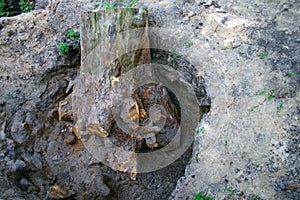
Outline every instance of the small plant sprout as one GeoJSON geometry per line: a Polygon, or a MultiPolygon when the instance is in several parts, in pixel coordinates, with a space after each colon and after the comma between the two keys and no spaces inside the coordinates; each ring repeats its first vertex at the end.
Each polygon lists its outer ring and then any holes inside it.
{"type": "Polygon", "coordinates": [[[267,52],[262,52],[260,56],[261,59],[266,59],[268,55],[267,52]]]}
{"type": "Polygon", "coordinates": [[[282,110],[284,106],[283,107],[283,103],[280,103],[280,104],[277,108],[278,111],[282,110]]]}
{"type": "Polygon", "coordinates": [[[169,55],[168,62],[169,65],[173,64],[176,58],[177,59],[179,57],[178,53],[174,50],[172,50],[171,53],[171,55],[169,55]]]}
{"type": "Polygon", "coordinates": [[[188,48],[192,46],[193,44],[194,43],[190,40],[186,40],[185,45],[186,48],[188,48]]]}
{"type": "Polygon", "coordinates": [[[110,10],[114,9],[118,6],[118,2],[115,2],[111,4],[110,2],[106,1],[103,2],[103,3],[105,6],[106,10],[110,10]]]}
{"type": "Polygon", "coordinates": [[[234,191],[228,188],[227,187],[226,192],[230,195],[228,196],[232,196],[234,193],[234,191]]]}
{"type": "Polygon", "coordinates": [[[266,89],[259,91],[257,94],[257,96],[260,96],[266,94],[267,90],[266,89]]]}
{"type": "Polygon", "coordinates": [[[75,38],[73,37],[78,37],[79,36],[79,32],[77,31],[72,30],[74,29],[70,29],[67,34],[67,37],[71,38],[69,37],[71,37],[75,38]]]}
{"type": "Polygon", "coordinates": [[[126,6],[126,8],[133,8],[137,6],[137,0],[130,0],[130,1],[126,6]]]}
{"type": "Polygon", "coordinates": [[[213,200],[213,198],[205,195],[202,193],[204,192],[200,192],[197,194],[192,195],[194,196],[195,200],[213,200]]]}
{"type": "Polygon", "coordinates": [[[59,50],[60,55],[61,54],[64,54],[69,52],[69,48],[66,43],[61,43],[57,45],[59,50]]]}
{"type": "Polygon", "coordinates": [[[224,145],[225,143],[225,148],[228,149],[228,140],[225,140],[224,145]]]}
{"type": "Polygon", "coordinates": [[[293,72],[290,71],[286,74],[291,78],[293,77],[293,72]]]}
{"type": "Polygon", "coordinates": [[[197,135],[203,133],[205,129],[206,128],[202,127],[198,129],[197,128],[196,133],[197,135]]]}
{"type": "Polygon", "coordinates": [[[222,50],[226,50],[230,48],[227,46],[222,46],[224,45],[218,47],[222,50]]]}
{"type": "Polygon", "coordinates": [[[21,0],[19,3],[20,8],[23,13],[26,13],[31,11],[31,9],[32,11],[34,7],[34,3],[33,1],[25,0],[21,0]]]}
{"type": "Polygon", "coordinates": [[[267,98],[268,101],[272,100],[273,96],[273,92],[271,92],[267,98]]]}

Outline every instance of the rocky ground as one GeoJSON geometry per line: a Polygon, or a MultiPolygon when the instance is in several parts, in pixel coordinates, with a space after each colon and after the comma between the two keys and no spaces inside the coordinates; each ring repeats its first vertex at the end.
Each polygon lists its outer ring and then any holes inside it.
{"type": "Polygon", "coordinates": [[[70,109],[72,88],[68,87],[75,78],[80,67],[80,50],[76,37],[65,37],[70,29],[79,30],[79,17],[82,12],[105,8],[100,0],[36,0],[34,10],[16,16],[0,18],[0,141],[0,199],[196,199],[193,195],[202,192],[203,196],[221,199],[300,199],[299,155],[300,106],[300,40],[299,36],[300,2],[296,0],[281,1],[277,0],[252,1],[248,0],[194,0],[180,1],[170,0],[150,1],[146,0],[138,2],[138,7],[149,7],[149,26],[170,29],[167,33],[158,36],[170,43],[174,51],[198,70],[197,76],[204,78],[207,93],[211,100],[210,108],[199,123],[192,150],[187,152],[173,164],[159,171],[137,175],[136,180],[132,180],[129,174],[117,172],[94,160],[71,129],[73,121],[70,109]],[[71,47],[67,53],[59,53],[58,44],[67,43],[71,47]],[[60,105],[65,109],[59,109],[60,105]]]}

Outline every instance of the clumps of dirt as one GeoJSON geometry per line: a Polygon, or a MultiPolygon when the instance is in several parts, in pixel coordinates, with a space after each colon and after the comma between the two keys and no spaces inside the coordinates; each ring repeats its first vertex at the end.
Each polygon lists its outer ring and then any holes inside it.
{"type": "Polygon", "coordinates": [[[272,22],[263,29],[261,38],[257,40],[259,46],[262,46],[266,53],[268,59],[269,57],[271,65],[273,70],[280,70],[286,77],[291,76],[290,87],[294,91],[299,89],[300,79],[300,68],[298,67],[300,64],[300,59],[298,55],[300,54],[299,48],[300,42],[298,38],[298,32],[290,32],[282,30],[276,30],[276,22],[272,22]]]}
{"type": "MultiPolygon", "coordinates": [[[[299,19],[299,15],[297,15],[292,11],[296,4],[290,4],[284,6],[277,16],[264,26],[255,30],[255,34],[252,35],[252,39],[256,39],[257,45],[259,46],[260,52],[266,55],[263,59],[270,63],[272,72],[280,71],[283,76],[282,78],[273,78],[273,85],[281,85],[274,93],[273,97],[282,100],[286,98],[295,98],[300,89],[300,61],[299,57],[300,51],[299,47],[300,43],[297,30],[291,26],[290,30],[286,28],[286,18],[295,19],[293,20],[299,19]],[[292,10],[289,13],[288,10],[292,10]]],[[[280,198],[297,199],[300,195],[300,179],[299,172],[300,168],[299,155],[299,142],[300,144],[299,133],[300,129],[296,124],[300,117],[300,108],[299,106],[293,111],[295,112],[289,114],[284,125],[287,135],[274,145],[270,152],[271,156],[268,163],[268,171],[273,174],[281,174],[276,179],[274,189],[280,198]]]]}
{"type": "MultiPolygon", "coordinates": [[[[300,157],[299,148],[300,140],[299,135],[300,131],[300,127],[296,125],[291,125],[293,126],[289,127],[287,131],[288,135],[288,139],[285,146],[283,150],[286,155],[285,164],[285,168],[284,175],[281,176],[277,178],[275,185],[275,191],[279,193],[278,194],[284,198],[295,199],[299,198],[300,194],[300,164],[299,155],[300,157]]],[[[299,120],[300,116],[300,106],[297,106],[295,112],[291,114],[289,120],[293,121],[294,120],[299,120]]],[[[293,122],[288,122],[291,123],[293,122]]]]}

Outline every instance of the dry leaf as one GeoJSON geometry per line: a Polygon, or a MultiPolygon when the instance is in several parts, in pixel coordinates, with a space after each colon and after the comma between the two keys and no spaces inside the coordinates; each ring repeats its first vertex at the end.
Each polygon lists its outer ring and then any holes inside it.
{"type": "Polygon", "coordinates": [[[91,133],[98,135],[102,137],[108,137],[109,135],[109,133],[103,128],[98,124],[94,123],[87,125],[86,129],[91,133]]]}
{"type": "Polygon", "coordinates": [[[55,185],[51,187],[50,190],[50,194],[56,197],[61,198],[66,198],[66,197],[68,193],[68,192],[63,189],[60,187],[56,185],[55,185]]]}
{"type": "Polygon", "coordinates": [[[129,111],[129,114],[130,120],[134,120],[139,119],[139,109],[137,103],[135,102],[132,106],[129,111]]]}

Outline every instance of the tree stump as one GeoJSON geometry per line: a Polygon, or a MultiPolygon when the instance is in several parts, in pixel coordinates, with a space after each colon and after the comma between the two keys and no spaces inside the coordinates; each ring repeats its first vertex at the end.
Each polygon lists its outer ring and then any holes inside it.
{"type": "MultiPolygon", "coordinates": [[[[136,173],[155,171],[170,164],[180,157],[190,146],[193,141],[193,134],[205,108],[210,105],[210,100],[207,96],[203,83],[203,78],[196,76],[196,68],[188,63],[180,61],[177,66],[174,61],[171,67],[156,63],[151,63],[150,45],[148,31],[148,11],[144,9],[119,9],[114,10],[83,13],[81,17],[81,66],[74,89],[72,103],[75,122],[75,133],[95,159],[117,170],[131,173],[133,178],[136,173]]],[[[160,52],[159,45],[155,46],[154,51],[160,52]]]]}
{"type": "Polygon", "coordinates": [[[169,143],[175,136],[179,127],[180,119],[180,114],[172,102],[169,96],[169,91],[164,87],[158,84],[150,83],[143,85],[137,85],[135,80],[130,78],[119,80],[121,76],[135,69],[138,64],[149,64],[151,60],[150,55],[148,31],[148,11],[145,9],[119,9],[114,10],[84,13],[81,17],[81,25],[80,29],[81,37],[81,67],[74,91],[73,98],[73,111],[75,115],[77,137],[81,139],[87,148],[95,158],[117,170],[129,172],[133,175],[138,172],[138,162],[136,157],[136,153],[149,151],[161,148],[169,143]],[[115,88],[118,88],[117,94],[115,88]]]}

